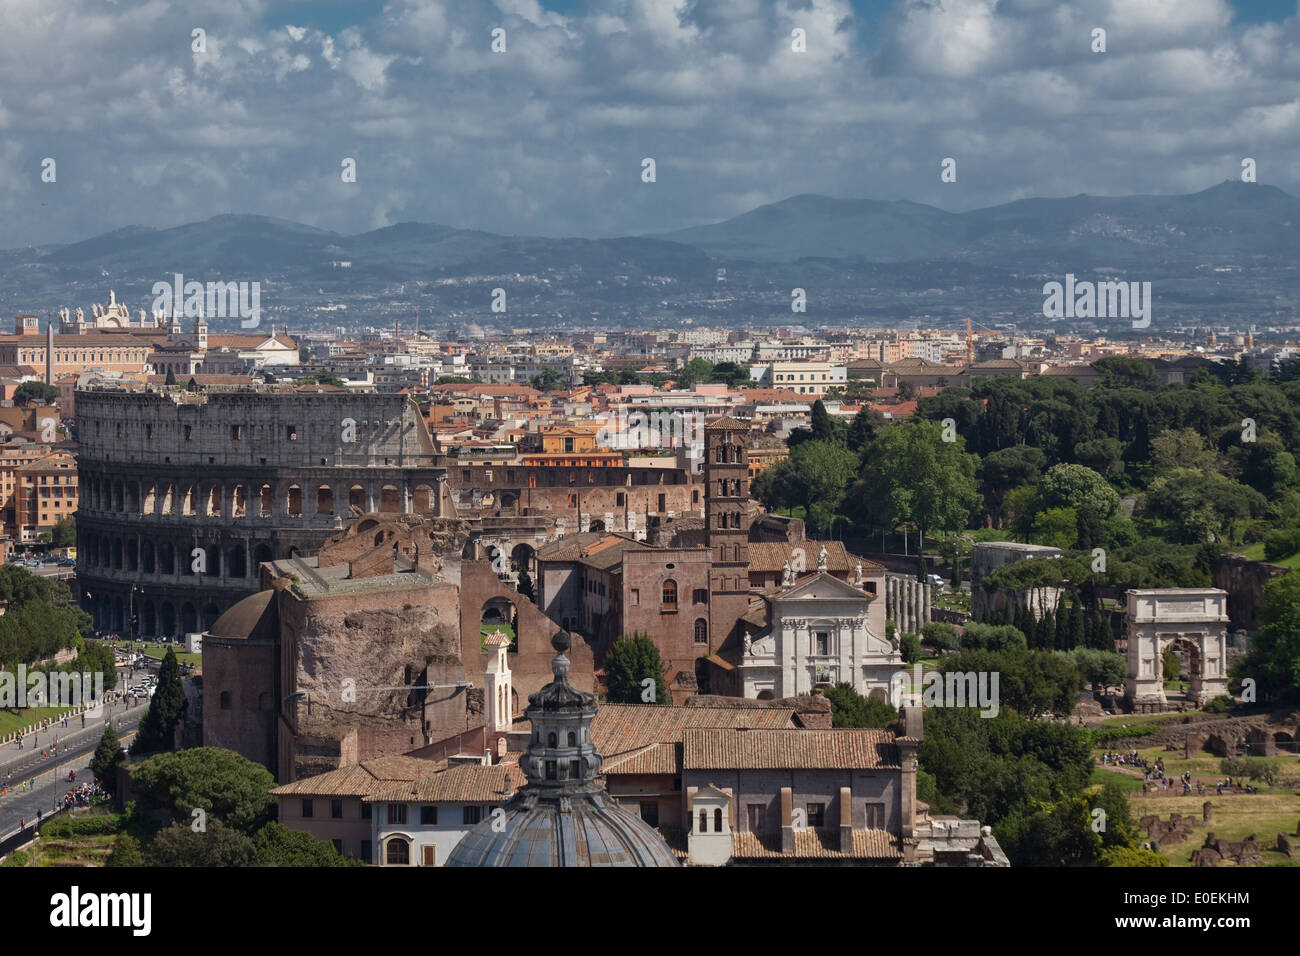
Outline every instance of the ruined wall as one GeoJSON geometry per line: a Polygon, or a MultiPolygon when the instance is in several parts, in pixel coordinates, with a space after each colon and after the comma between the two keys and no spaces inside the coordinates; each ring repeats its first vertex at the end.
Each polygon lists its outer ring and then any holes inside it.
{"type": "Polygon", "coordinates": [[[1287,573],[1286,569],[1263,562],[1252,561],[1238,554],[1228,554],[1218,557],[1213,570],[1213,586],[1228,592],[1227,610],[1232,626],[1237,629],[1254,630],[1259,626],[1258,615],[1262,600],[1262,590],[1269,580],[1287,573]]]}

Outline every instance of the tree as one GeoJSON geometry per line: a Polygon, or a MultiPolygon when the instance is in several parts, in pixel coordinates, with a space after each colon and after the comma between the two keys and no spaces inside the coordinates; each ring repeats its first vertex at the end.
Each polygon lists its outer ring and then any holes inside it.
{"type": "Polygon", "coordinates": [[[863,697],[848,683],[841,682],[826,690],[825,695],[832,705],[832,726],[836,728],[886,728],[896,723],[899,718],[898,711],[884,699],[875,695],[863,697]]]}
{"type": "Polygon", "coordinates": [[[53,404],[58,400],[59,394],[58,387],[35,381],[28,381],[20,384],[15,390],[13,401],[15,406],[21,406],[31,404],[47,406],[53,404]]]}
{"type": "Polygon", "coordinates": [[[176,386],[178,383],[173,369],[169,368],[165,380],[165,386],[176,386]]]}
{"type": "Polygon", "coordinates": [[[99,781],[106,791],[116,792],[118,768],[124,763],[126,758],[119,739],[110,721],[106,721],[104,731],[90,763],[90,768],[95,779],[99,781]]]}
{"type": "Polygon", "coordinates": [[[173,732],[176,725],[182,718],[187,707],[177,659],[172,648],[168,647],[160,667],[157,684],[147,712],[140,725],[139,732],[131,748],[132,753],[147,753],[172,749],[174,742],[173,732]]]}
{"type": "Polygon", "coordinates": [[[518,578],[517,591],[526,597],[531,601],[535,601],[535,597],[534,588],[527,568],[521,570],[518,578]]]}
{"type": "Polygon", "coordinates": [[[1070,548],[1077,541],[1078,531],[1078,519],[1076,509],[1065,507],[1047,508],[1035,516],[1033,524],[1033,533],[1036,543],[1064,549],[1070,548]]]}
{"type": "Polygon", "coordinates": [[[1166,647],[1162,653],[1162,660],[1164,679],[1167,681],[1175,681],[1179,679],[1181,668],[1180,662],[1177,655],[1172,647],[1166,647]]]}
{"type": "Polygon", "coordinates": [[[196,832],[187,824],[177,823],[160,831],[150,843],[145,852],[145,859],[148,865],[158,867],[242,867],[252,865],[256,851],[252,840],[243,832],[223,826],[219,820],[209,820],[204,832],[196,832]]]}
{"type": "Polygon", "coordinates": [[[1076,508],[1088,506],[1104,520],[1116,515],[1120,501],[1119,495],[1096,471],[1083,465],[1073,464],[1062,464],[1051,467],[1041,478],[1039,484],[1039,501],[1042,508],[1076,508]]]}
{"type": "Polygon", "coordinates": [[[922,636],[925,643],[939,650],[952,650],[958,647],[959,642],[956,630],[952,624],[942,621],[929,621],[922,626],[922,636]]]}
{"type": "Polygon", "coordinates": [[[128,833],[123,833],[117,838],[105,861],[105,867],[140,867],[145,865],[144,857],[140,842],[134,837],[128,833]]]}
{"type": "Polygon", "coordinates": [[[963,650],[980,648],[989,650],[1026,649],[1028,645],[1025,634],[1016,627],[1008,625],[994,626],[972,621],[965,626],[965,631],[961,639],[961,646],[963,650]]]}
{"type": "Polygon", "coordinates": [[[980,467],[981,488],[985,499],[985,513],[1000,526],[1007,494],[1015,488],[1036,483],[1046,462],[1046,457],[1042,450],[1029,445],[1016,445],[991,452],[983,460],[980,467]]]}
{"type": "Polygon", "coordinates": [[[707,383],[713,381],[715,367],[713,363],[701,358],[696,358],[689,361],[680,371],[676,377],[679,387],[689,387],[697,383],[707,383]]]}
{"type": "Polygon", "coordinates": [[[51,534],[51,546],[57,548],[63,548],[75,546],[77,541],[76,534],[75,518],[69,515],[56,522],[51,534]]]}
{"type": "Polygon", "coordinates": [[[899,651],[904,663],[909,664],[914,663],[921,658],[922,652],[921,640],[915,633],[905,632],[899,636],[899,651]]]}
{"type": "Polygon", "coordinates": [[[300,384],[317,384],[340,387],[346,387],[346,382],[338,374],[331,370],[323,370],[312,375],[299,380],[300,384]]]}
{"type": "Polygon", "coordinates": [[[754,483],[753,494],[771,510],[802,507],[814,532],[827,533],[858,466],[858,457],[837,441],[806,440],[792,448],[789,457],[766,469],[754,483]]]}
{"type": "Polygon", "coordinates": [[[131,784],[142,810],[163,809],[174,819],[188,826],[195,808],[203,809],[210,824],[215,819],[244,834],[252,834],[273,816],[276,804],[268,792],[274,785],[274,779],[266,768],[226,749],[214,747],[200,747],[154,756],[132,771],[131,784]]]}
{"type": "Polygon", "coordinates": [[[1287,698],[1294,697],[1300,685],[1300,572],[1292,571],[1269,581],[1264,587],[1259,617],[1262,625],[1252,642],[1250,652],[1233,670],[1234,677],[1253,677],[1257,682],[1262,696],[1287,698]]]}
{"type": "Polygon", "coordinates": [[[664,675],[666,669],[657,646],[649,636],[643,633],[635,633],[630,636],[624,635],[614,642],[603,662],[606,675],[607,700],[611,703],[637,704],[652,703],[671,705],[671,697],[668,693],[664,675]],[[650,695],[644,681],[653,679],[654,693],[650,695]]]}
{"type": "Polygon", "coordinates": [[[1102,386],[1108,388],[1133,388],[1145,390],[1154,390],[1160,387],[1160,381],[1156,375],[1153,363],[1148,360],[1121,356],[1110,356],[1092,363],[1093,368],[1102,374],[1102,386]]]}
{"type": "Polygon", "coordinates": [[[331,843],[318,839],[308,832],[290,829],[276,822],[269,822],[259,829],[253,837],[254,857],[252,863],[259,866],[326,867],[363,866],[362,861],[344,856],[337,851],[331,843]]]}
{"type": "Polygon", "coordinates": [[[1124,448],[1121,442],[1113,438],[1103,438],[1079,443],[1074,446],[1074,456],[1077,462],[1096,471],[1108,479],[1121,470],[1123,466],[1122,456],[1124,448]]]}
{"type": "Polygon", "coordinates": [[[975,481],[977,456],[966,453],[960,436],[954,441],[943,441],[943,427],[937,422],[915,419],[887,428],[867,453],[862,476],[850,495],[858,511],[877,527],[888,528],[913,525],[923,538],[929,531],[953,531],[965,528],[969,517],[981,504],[975,481]]]}
{"type": "Polygon", "coordinates": [[[1106,689],[1122,684],[1127,674],[1127,665],[1123,656],[1112,651],[1106,651],[1088,647],[1079,646],[1067,652],[1072,662],[1088,684],[1092,685],[1094,693],[1103,693],[1106,689]]]}
{"type": "Polygon", "coordinates": [[[832,441],[842,444],[847,442],[847,427],[844,422],[832,418],[821,399],[817,399],[813,405],[810,416],[813,439],[817,441],[832,441]]]}
{"type": "Polygon", "coordinates": [[[1188,469],[1175,469],[1156,478],[1148,487],[1145,503],[1145,515],[1165,520],[1173,540],[1188,543],[1234,541],[1234,523],[1264,512],[1266,502],[1262,495],[1254,489],[1219,474],[1188,469]]]}

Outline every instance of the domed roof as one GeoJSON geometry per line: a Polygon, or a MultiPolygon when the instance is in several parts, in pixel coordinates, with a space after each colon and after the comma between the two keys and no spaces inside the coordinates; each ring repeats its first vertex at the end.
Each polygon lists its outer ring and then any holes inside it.
{"type": "Polygon", "coordinates": [[[278,604],[275,590],[265,590],[249,596],[239,601],[218,617],[204,636],[212,638],[267,641],[275,641],[279,636],[278,604]]]}
{"type": "Polygon", "coordinates": [[[596,778],[603,758],[594,750],[589,727],[597,711],[595,695],[577,690],[567,681],[569,636],[559,631],[551,641],[557,653],[552,663],[554,681],[532,695],[526,713],[532,725],[532,742],[519,764],[529,781],[501,809],[495,810],[461,839],[446,859],[445,866],[571,866],[674,867],[680,864],[663,838],[637,815],[619,806],[596,778]]]}
{"type": "Polygon", "coordinates": [[[603,791],[572,800],[566,812],[557,800],[530,799],[526,787],[506,804],[504,820],[489,815],[458,843],[446,860],[446,866],[615,867],[676,867],[678,862],[664,839],[637,815],[621,807],[603,791]]]}

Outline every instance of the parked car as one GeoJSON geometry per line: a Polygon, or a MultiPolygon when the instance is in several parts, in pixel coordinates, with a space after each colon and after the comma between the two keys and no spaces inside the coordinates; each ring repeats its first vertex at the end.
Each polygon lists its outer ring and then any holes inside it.
{"type": "Polygon", "coordinates": [[[77,563],[75,559],[69,558],[58,560],[58,567],[64,567],[75,568],[77,563]]]}

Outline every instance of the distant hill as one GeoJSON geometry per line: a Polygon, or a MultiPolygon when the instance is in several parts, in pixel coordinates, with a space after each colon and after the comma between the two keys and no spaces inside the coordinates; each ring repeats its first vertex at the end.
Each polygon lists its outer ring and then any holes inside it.
{"type": "Polygon", "coordinates": [[[904,201],[854,200],[802,194],[719,223],[660,234],[661,239],[688,244],[721,258],[787,263],[805,257],[849,258],[880,262],[957,258],[1004,264],[1027,253],[1055,257],[1075,255],[1086,261],[1131,261],[1137,257],[1219,257],[1227,255],[1290,256],[1285,250],[1300,248],[1300,201],[1273,186],[1228,181],[1195,194],[1172,196],[1092,197],[1086,195],[1057,199],[1029,199],[963,213],[948,213],[927,205],[904,201]]]}

